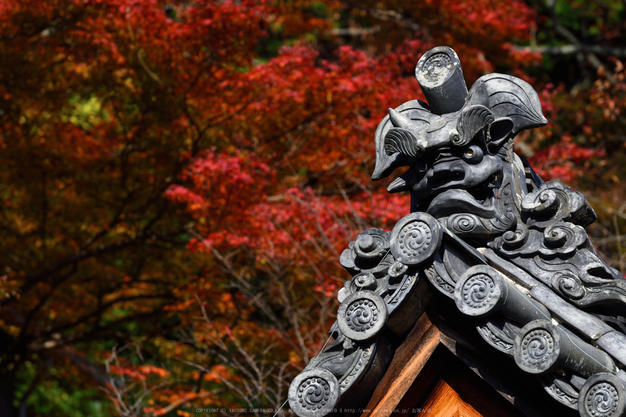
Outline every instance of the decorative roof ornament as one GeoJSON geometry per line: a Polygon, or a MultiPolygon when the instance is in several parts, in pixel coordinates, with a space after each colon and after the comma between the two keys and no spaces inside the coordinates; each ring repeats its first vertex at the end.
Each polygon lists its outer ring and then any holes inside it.
{"type": "Polygon", "coordinates": [[[584,229],[597,218],[583,195],[557,182],[544,182],[513,151],[513,139],[520,131],[546,125],[537,94],[527,82],[507,74],[489,74],[479,78],[468,92],[458,57],[450,47],[437,47],[426,53],[417,63],[416,76],[428,103],[412,100],[390,110],[378,127],[375,137],[376,153],[375,180],[387,177],[397,167],[409,168],[389,185],[388,192],[410,191],[412,213],[399,220],[391,232],[373,228],[363,231],[341,255],[340,261],[352,277],[339,292],[337,320],[329,332],[335,341],[319,354],[291,384],[289,398],[291,409],[300,417],[322,417],[341,409],[363,407],[387,368],[395,349],[428,305],[434,288],[447,302],[474,323],[475,331],[496,351],[501,352],[526,373],[541,375],[537,380],[556,401],[579,411],[581,416],[626,416],[626,327],[623,316],[626,309],[626,281],[618,271],[608,266],[596,253],[584,229]]]}

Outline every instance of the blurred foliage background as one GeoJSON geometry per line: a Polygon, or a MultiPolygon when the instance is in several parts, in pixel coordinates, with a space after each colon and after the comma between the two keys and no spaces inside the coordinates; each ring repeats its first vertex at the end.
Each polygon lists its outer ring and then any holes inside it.
{"type": "MultiPolygon", "coordinates": [[[[347,277],[338,264],[338,256],[359,231],[367,227],[389,227],[408,212],[408,197],[386,194],[387,183],[373,183],[374,132],[386,109],[423,96],[413,75],[418,58],[435,45],[449,45],[460,55],[468,86],[486,72],[503,72],[528,80],[539,93],[549,126],[519,135],[516,150],[546,179],[558,179],[585,193],[600,218],[590,229],[595,247],[614,266],[624,271],[624,238],[626,232],[625,75],[624,71],[626,3],[616,0],[319,0],[164,1],[158,0],[0,0],[0,386],[0,416],[112,416],[193,415],[198,408],[244,407],[278,409],[287,397],[288,383],[323,346],[337,307],[335,295],[347,277]]],[[[239,415],[264,415],[261,410],[239,415]]]]}

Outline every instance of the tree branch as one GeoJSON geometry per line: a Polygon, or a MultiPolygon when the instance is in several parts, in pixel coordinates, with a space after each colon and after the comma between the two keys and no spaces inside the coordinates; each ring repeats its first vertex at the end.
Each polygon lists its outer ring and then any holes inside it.
{"type": "Polygon", "coordinates": [[[595,53],[605,55],[610,55],[622,58],[626,57],[626,48],[594,45],[574,44],[566,44],[568,45],[552,46],[517,46],[515,49],[519,51],[527,51],[550,55],[568,55],[575,54],[579,52],[584,52],[595,53]]]}

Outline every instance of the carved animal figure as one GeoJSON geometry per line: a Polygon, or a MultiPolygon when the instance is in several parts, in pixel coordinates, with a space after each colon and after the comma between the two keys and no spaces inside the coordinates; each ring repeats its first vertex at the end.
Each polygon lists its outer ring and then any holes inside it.
{"type": "Polygon", "coordinates": [[[408,102],[394,110],[390,108],[389,115],[381,123],[376,133],[377,164],[372,178],[379,179],[389,175],[396,167],[407,165],[411,168],[389,185],[388,192],[410,191],[412,198],[411,211],[424,211],[438,218],[453,216],[448,222],[455,223],[457,213],[472,213],[480,220],[470,234],[474,236],[500,234],[515,227],[515,220],[519,217],[521,200],[528,190],[539,186],[537,176],[527,179],[523,164],[512,148],[512,138],[522,130],[546,125],[537,95],[530,85],[518,78],[500,74],[489,74],[479,79],[471,89],[460,111],[441,115],[432,114],[425,103],[416,100],[408,102]]]}
{"type": "Polygon", "coordinates": [[[439,115],[432,114],[422,101],[410,101],[395,109],[389,109],[389,115],[381,123],[376,133],[377,162],[373,178],[379,179],[389,175],[394,168],[408,164],[409,169],[389,185],[388,192],[411,191],[413,212],[425,212],[439,220],[443,226],[459,238],[470,239],[475,247],[490,247],[525,270],[570,298],[579,306],[591,306],[602,301],[620,308],[626,304],[626,283],[620,273],[606,264],[595,252],[583,228],[596,221],[596,215],[582,195],[556,182],[543,183],[526,161],[522,161],[513,151],[513,138],[522,130],[546,125],[547,121],[542,115],[540,102],[534,89],[523,80],[505,74],[490,74],[480,78],[471,89],[462,108],[456,112],[439,115]],[[554,271],[571,271],[565,283],[555,277],[554,271]],[[565,238],[576,235],[576,239],[565,238]],[[556,249],[563,242],[563,248],[556,249]]]}

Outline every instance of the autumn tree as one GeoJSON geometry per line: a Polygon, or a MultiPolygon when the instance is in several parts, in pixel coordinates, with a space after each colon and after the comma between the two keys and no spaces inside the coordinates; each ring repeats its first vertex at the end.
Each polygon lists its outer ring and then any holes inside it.
{"type": "Polygon", "coordinates": [[[63,398],[46,397],[47,391],[73,395],[80,378],[104,387],[108,380],[98,353],[116,344],[173,333],[180,319],[164,309],[175,302],[178,288],[210,268],[205,261],[184,249],[189,237],[186,226],[192,217],[181,214],[164,194],[177,181],[190,160],[217,145],[222,153],[230,144],[223,140],[221,123],[245,104],[246,96],[233,96],[233,85],[243,87],[242,70],[253,62],[255,39],[261,36],[270,8],[262,2],[212,3],[191,6],[129,1],[94,2],[72,1],[45,2],[1,2],[0,77],[2,149],[2,276],[0,376],[0,414],[9,416],[30,403],[52,402],[63,409],[63,398]]]}
{"type": "MultiPolygon", "coordinates": [[[[91,415],[180,415],[211,407],[279,408],[291,379],[323,346],[335,311],[334,296],[346,278],[336,259],[358,231],[368,227],[390,227],[409,210],[406,196],[387,195],[384,184],[370,182],[374,159],[373,133],[388,108],[422,96],[413,76],[415,63],[424,51],[441,44],[452,46],[461,58],[468,85],[487,71],[508,72],[535,82],[552,125],[522,138],[520,147],[546,176],[557,176],[589,189],[620,171],[585,179],[584,172],[598,172],[609,155],[611,170],[619,168],[620,109],[624,102],[624,69],[608,47],[619,44],[622,10],[607,2],[594,2],[606,15],[602,25],[575,0],[553,2],[476,0],[468,1],[225,1],[78,0],[41,2],[0,0],[0,144],[3,167],[0,184],[1,266],[0,303],[0,413],[91,415]],[[577,38],[579,51],[561,65],[554,62],[570,40],[563,28],[577,38]],[[78,388],[86,382],[101,391],[78,388]]],[[[607,204],[608,190],[596,194],[606,207],[619,207],[616,199],[607,204]]]]}

